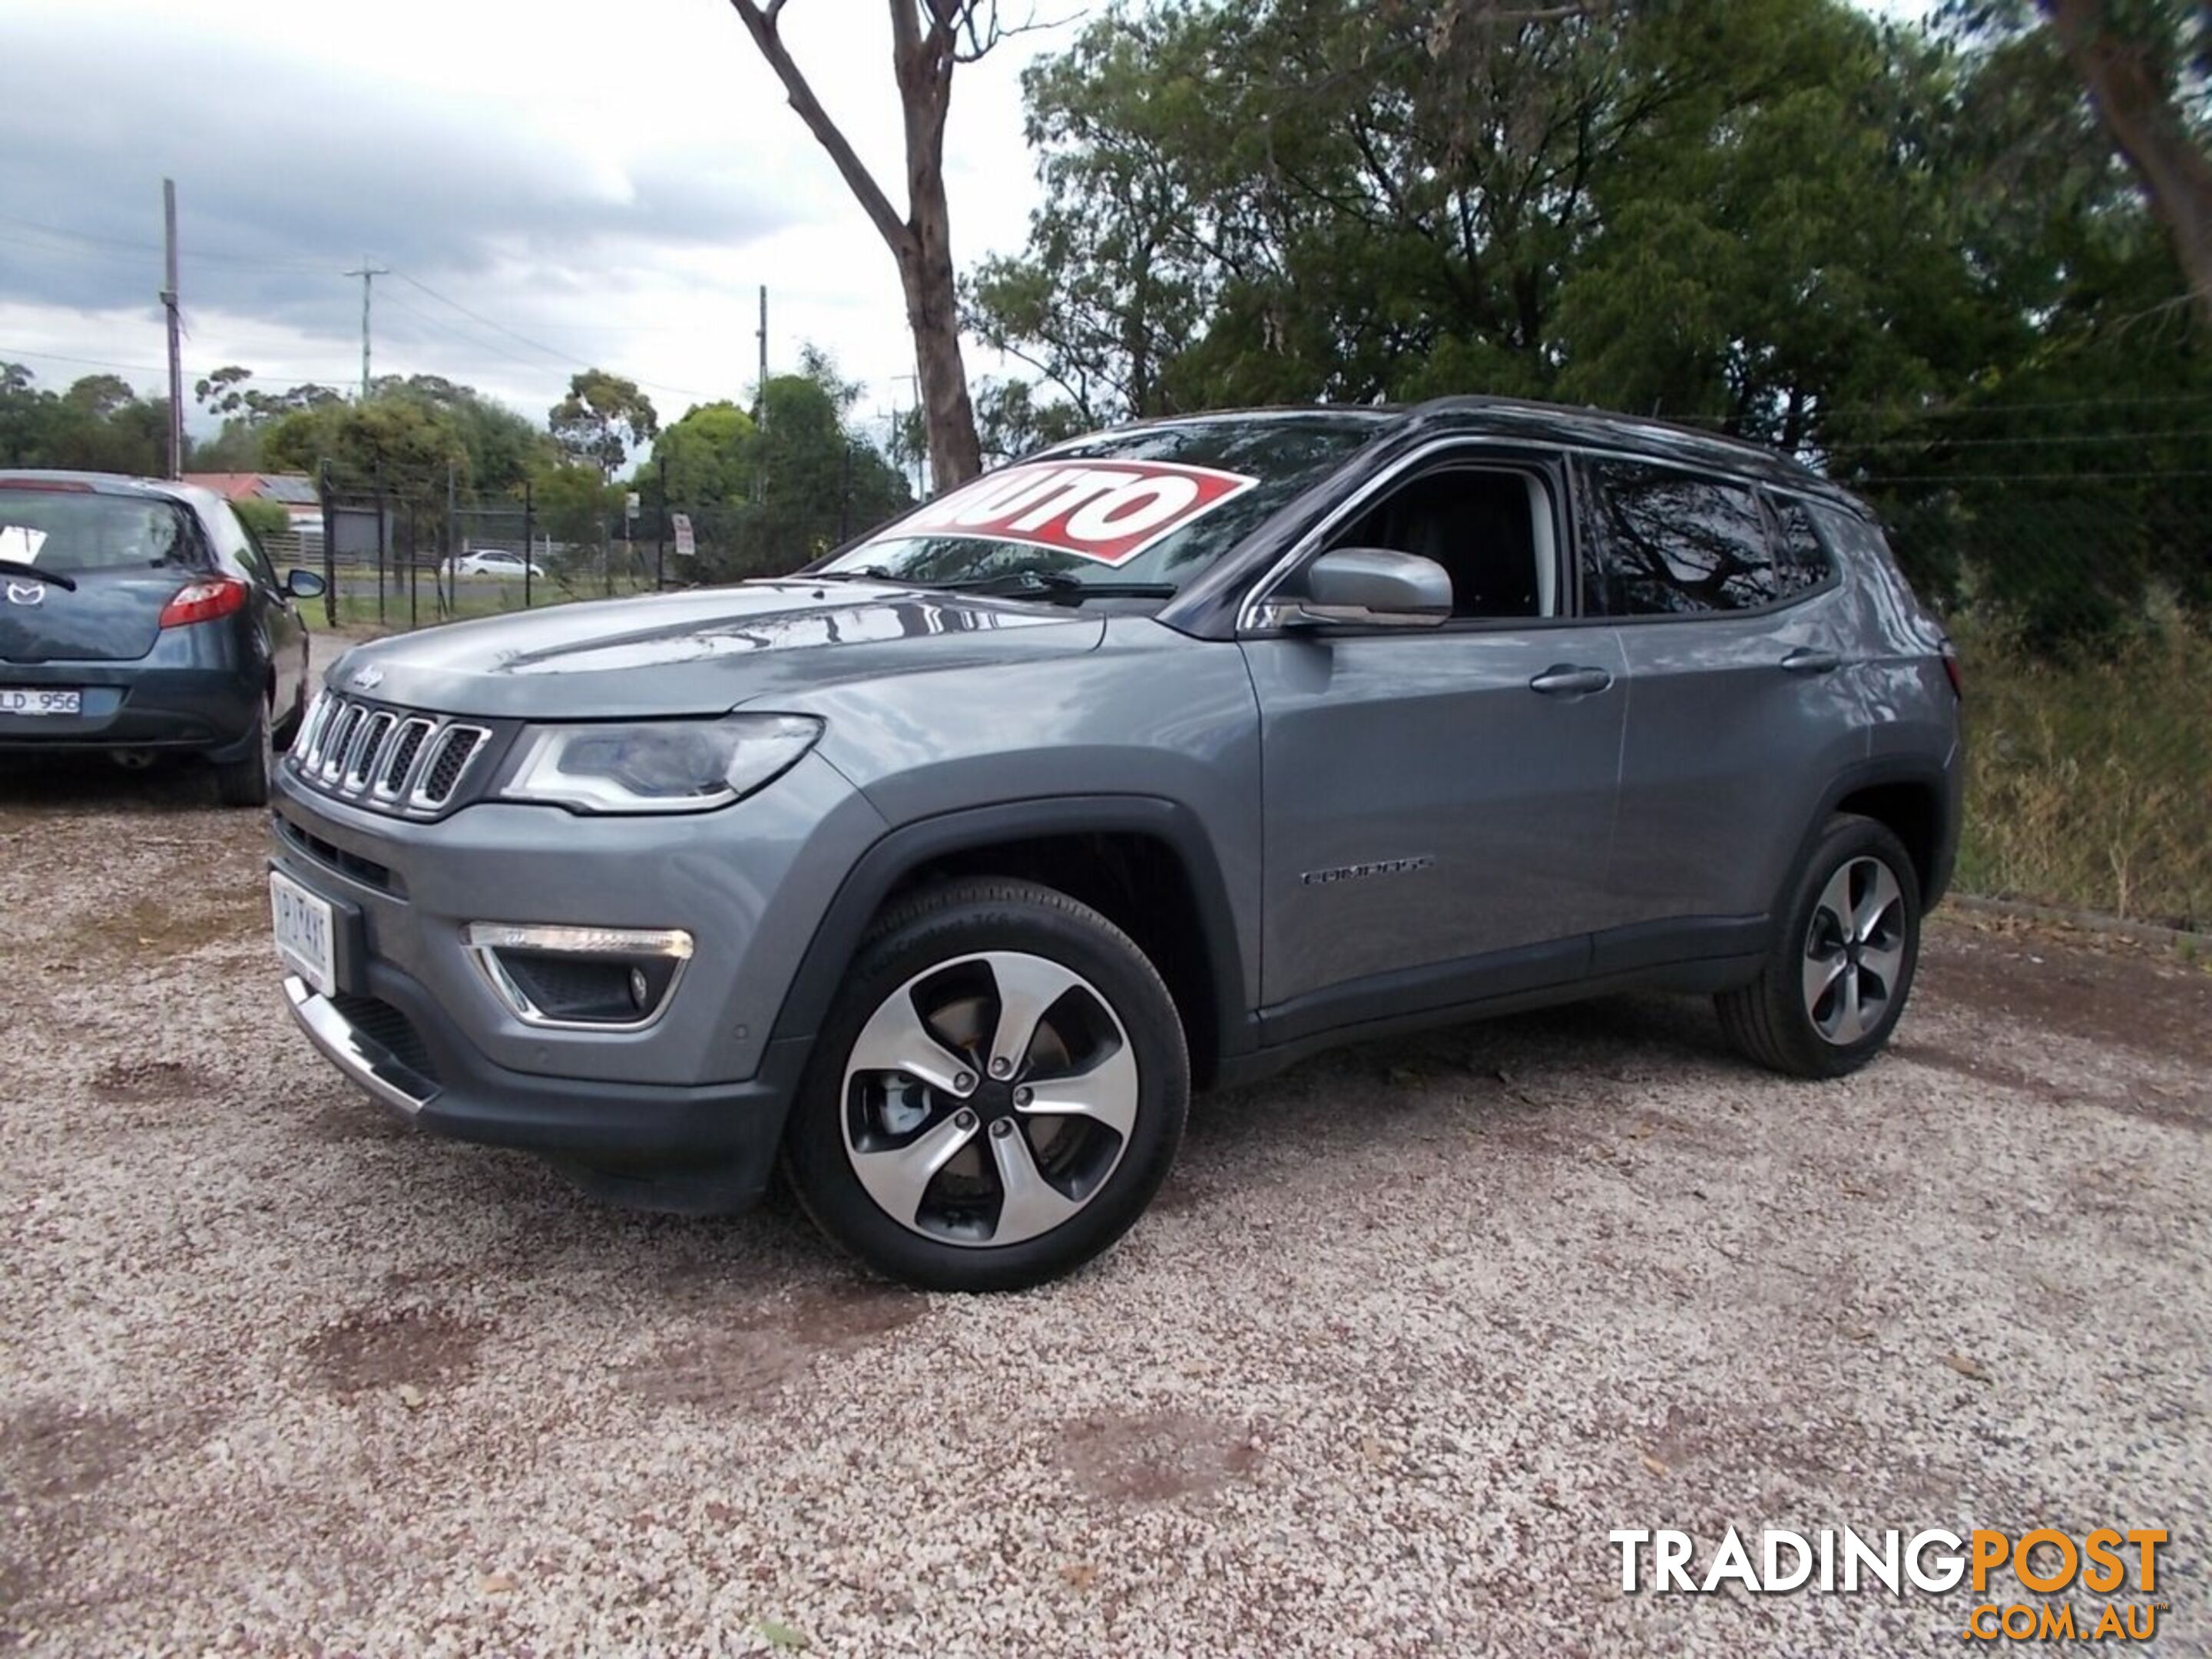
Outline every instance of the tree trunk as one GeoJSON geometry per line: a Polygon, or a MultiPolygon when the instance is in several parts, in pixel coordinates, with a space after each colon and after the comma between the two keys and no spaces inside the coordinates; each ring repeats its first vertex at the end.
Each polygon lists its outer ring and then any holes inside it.
{"type": "Polygon", "coordinates": [[[2147,57],[2150,48],[2103,27],[2104,0],[2039,0],[2066,56],[2083,82],[2106,131],[2142,182],[2154,212],[2165,226],[2203,321],[2212,327],[2212,159],[2193,142],[2185,121],[2147,57]]]}
{"type": "Polygon", "coordinates": [[[926,184],[917,176],[912,199],[911,240],[896,255],[915,351],[919,391],[927,437],[932,489],[940,492],[968,481],[982,471],[980,443],[961,346],[955,274],[947,232],[948,217],[941,172],[933,172],[926,184]]]}
{"type": "MultiPolygon", "coordinates": [[[[928,441],[933,486],[940,491],[966,482],[981,471],[981,448],[960,347],[956,282],[943,172],[943,139],[952,76],[958,61],[959,29],[975,0],[928,0],[927,29],[916,0],[890,0],[895,68],[903,116],[909,209],[903,220],[831,118],[780,39],[778,22],[783,0],[730,0],[757,47],[786,88],[792,106],[824,149],[896,260],[915,348],[918,384],[928,441]]],[[[977,56],[999,35],[994,10],[987,40],[975,49],[977,56]]]]}

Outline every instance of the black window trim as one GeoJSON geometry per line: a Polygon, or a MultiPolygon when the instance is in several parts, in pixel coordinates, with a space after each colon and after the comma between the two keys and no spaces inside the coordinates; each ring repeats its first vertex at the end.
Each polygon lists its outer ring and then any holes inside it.
{"type": "MultiPolygon", "coordinates": [[[[1597,486],[1587,464],[1600,461],[1621,461],[1748,491],[1757,502],[1771,553],[1778,545],[1779,526],[1772,507],[1772,498],[1784,498],[1811,505],[1823,502],[1826,498],[1814,492],[1791,489],[1727,472],[1628,451],[1583,449],[1572,455],[1572,484],[1576,495],[1575,526],[1577,533],[1575,574],[1578,609],[1586,599],[1584,578],[1587,573],[1580,544],[1584,507],[1595,501],[1597,486]]],[[[1822,582],[1759,606],[1694,611],[1618,614],[1583,612],[1583,619],[1622,626],[1715,623],[1770,617],[1838,590],[1843,583],[1843,562],[1819,528],[1817,518],[1808,514],[1828,561],[1828,574],[1822,582]]]]}
{"type": "Polygon", "coordinates": [[[1523,632],[1589,625],[1595,619],[1581,614],[1572,489],[1565,452],[1523,438],[1462,434],[1437,439],[1392,460],[1347,495],[1254,586],[1237,613],[1236,638],[1273,638],[1301,632],[1276,620],[1277,592],[1329,548],[1332,538],[1388,493],[1430,476],[1462,470],[1534,476],[1544,486],[1553,514],[1555,615],[1543,617],[1450,617],[1432,628],[1359,628],[1345,624],[1330,629],[1331,638],[1367,634],[1408,640],[1482,633],[1523,632]]]}

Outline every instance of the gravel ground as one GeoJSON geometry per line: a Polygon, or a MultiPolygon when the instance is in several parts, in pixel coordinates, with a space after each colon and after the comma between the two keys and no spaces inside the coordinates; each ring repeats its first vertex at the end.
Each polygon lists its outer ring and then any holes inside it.
{"type": "Polygon", "coordinates": [[[2205,1539],[2212,1514],[2212,1304],[2204,1243],[2212,1207],[2212,976],[2169,958],[1951,919],[1933,928],[1920,991],[1892,1054],[1840,1086],[1790,1085],[1730,1059],[1702,1005],[1636,998],[1348,1051],[1200,1105],[1160,1205],[1119,1249],[1073,1281],[1012,1300],[908,1295],[860,1279],[783,1204],[725,1223],[641,1218],[593,1205],[527,1159],[416,1137],[337,1081],[289,1027],[263,933],[259,823],[202,804],[196,780],[85,774],[0,780],[0,964],[9,994],[0,1069],[0,1649],[46,1653],[1267,1654],[1934,1652],[1955,1650],[1971,1597],[1624,1595],[1613,1527],[1796,1528],[2165,1526],[2160,1651],[2212,1652],[2205,1539]]]}

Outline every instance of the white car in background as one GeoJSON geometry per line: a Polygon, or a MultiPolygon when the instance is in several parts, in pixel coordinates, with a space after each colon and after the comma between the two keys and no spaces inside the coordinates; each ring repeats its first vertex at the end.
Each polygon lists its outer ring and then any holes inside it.
{"type": "Polygon", "coordinates": [[[542,579],[546,574],[543,566],[533,561],[526,562],[518,554],[496,549],[480,549],[447,560],[443,570],[448,579],[475,577],[502,577],[520,580],[526,573],[533,579],[542,579]]]}

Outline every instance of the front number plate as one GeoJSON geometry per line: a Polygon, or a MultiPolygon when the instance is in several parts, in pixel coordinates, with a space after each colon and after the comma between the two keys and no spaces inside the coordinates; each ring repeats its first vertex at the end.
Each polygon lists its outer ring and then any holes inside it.
{"type": "Polygon", "coordinates": [[[78,715],[81,712],[82,692],[78,690],[52,690],[0,686],[0,714],[27,715],[78,715]]]}
{"type": "Polygon", "coordinates": [[[318,992],[327,996],[336,990],[334,914],[332,905],[281,873],[270,872],[270,888],[275,944],[281,959],[318,992]]]}

